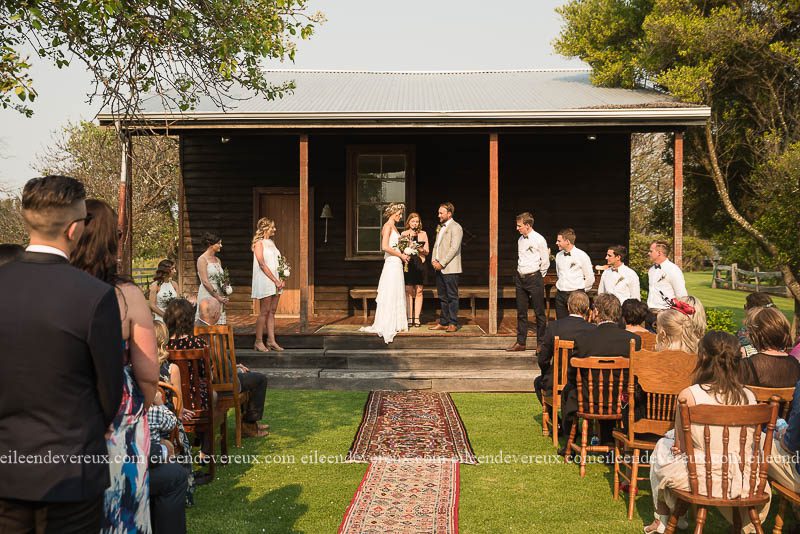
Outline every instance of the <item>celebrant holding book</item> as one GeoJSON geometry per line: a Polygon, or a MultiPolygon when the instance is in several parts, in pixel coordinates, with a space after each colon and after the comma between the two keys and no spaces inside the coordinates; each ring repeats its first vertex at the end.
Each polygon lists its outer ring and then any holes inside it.
{"type": "Polygon", "coordinates": [[[414,253],[410,255],[410,259],[404,268],[404,276],[407,299],[408,327],[421,327],[420,318],[423,300],[424,271],[426,258],[429,253],[429,245],[427,233],[423,230],[421,218],[418,213],[413,212],[406,218],[405,229],[401,236],[409,240],[414,253]]]}
{"type": "MultiPolygon", "coordinates": [[[[232,290],[231,286],[227,284],[220,284],[219,281],[225,278],[225,273],[220,260],[217,256],[222,247],[222,238],[216,234],[211,232],[206,232],[201,240],[206,247],[206,251],[197,258],[197,271],[200,284],[196,301],[198,305],[203,299],[211,297],[219,301],[222,307],[220,318],[217,324],[226,324],[226,314],[223,306],[229,302],[228,296],[232,290]]],[[[199,319],[199,305],[197,309],[195,320],[199,319]]]]}

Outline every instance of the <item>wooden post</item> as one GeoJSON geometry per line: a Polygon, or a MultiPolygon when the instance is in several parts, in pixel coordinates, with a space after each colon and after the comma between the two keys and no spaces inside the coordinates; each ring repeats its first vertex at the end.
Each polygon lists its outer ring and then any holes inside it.
{"type": "Polygon", "coordinates": [[[300,257],[299,274],[300,296],[300,332],[305,332],[308,326],[309,294],[309,183],[308,156],[308,135],[304,134],[300,136],[299,151],[300,155],[299,176],[299,217],[300,257]]]}
{"type": "Polygon", "coordinates": [[[673,254],[673,262],[677,265],[682,268],[683,236],[683,132],[675,132],[674,143],[674,201],[673,254]]]}
{"type": "Polygon", "coordinates": [[[759,292],[760,291],[759,274],[759,267],[755,266],[754,269],[755,288],[755,292],[759,292]]]}
{"type": "Polygon", "coordinates": [[[489,138],[489,334],[497,334],[498,327],[498,212],[499,187],[498,142],[498,134],[492,133],[489,138]]]}
{"type": "Polygon", "coordinates": [[[732,291],[737,289],[738,278],[738,274],[737,272],[738,268],[738,264],[736,263],[732,263],[731,266],[731,287],[732,291]]]}
{"type": "Polygon", "coordinates": [[[714,262],[713,264],[712,277],[712,281],[711,285],[712,289],[716,289],[717,287],[717,262],[714,262]]]}
{"type": "Polygon", "coordinates": [[[132,142],[130,132],[122,129],[119,120],[116,124],[121,146],[121,161],[118,208],[118,251],[117,255],[118,269],[121,274],[130,275],[132,271],[132,242],[131,211],[132,205],[131,198],[132,190],[131,186],[132,170],[132,142]]]}

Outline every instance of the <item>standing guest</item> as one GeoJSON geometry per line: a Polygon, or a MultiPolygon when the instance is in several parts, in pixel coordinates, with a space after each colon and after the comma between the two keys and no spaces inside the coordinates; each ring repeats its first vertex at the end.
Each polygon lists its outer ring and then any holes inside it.
{"type": "Polygon", "coordinates": [[[455,333],[458,329],[458,320],[459,298],[458,287],[459,275],[462,271],[461,254],[461,247],[463,235],[463,230],[460,224],[453,219],[454,207],[452,203],[447,202],[440,205],[438,211],[438,216],[440,223],[437,230],[432,256],[432,266],[436,272],[436,281],[441,309],[441,316],[438,324],[428,328],[432,330],[444,330],[455,333]]]}
{"type": "Polygon", "coordinates": [[[113,286],[116,290],[124,347],[124,376],[122,401],[111,427],[112,432],[107,441],[111,461],[109,465],[111,483],[105,494],[103,532],[146,532],[150,530],[149,517],[149,492],[146,461],[149,456],[149,441],[145,414],[155,395],[158,379],[158,355],[151,311],[140,289],[129,279],[117,273],[117,252],[118,248],[117,215],[109,205],[100,200],[90,199],[86,201],[87,214],[93,222],[84,231],[71,257],[71,263],[78,268],[113,286]]]}
{"type": "Polygon", "coordinates": [[[650,332],[643,326],[647,318],[649,311],[647,305],[640,300],[631,298],[626,300],[622,303],[622,316],[626,330],[635,334],[650,334],[650,332]]]}
{"type": "Polygon", "coordinates": [[[626,246],[616,245],[608,248],[606,256],[608,266],[602,274],[598,289],[598,294],[609,293],[614,294],[623,305],[628,299],[641,300],[640,285],[639,278],[636,272],[624,263],[627,252],[626,246]]]}
{"type": "Polygon", "coordinates": [[[790,356],[787,351],[791,346],[791,327],[784,314],[775,308],[755,307],[748,312],[744,322],[747,334],[757,351],[753,356],[740,359],[741,380],[744,384],[762,387],[775,388],[793,387],[800,378],[800,363],[795,358],[790,356]]]}
{"type": "MultiPolygon", "coordinates": [[[[214,277],[221,276],[224,272],[221,262],[217,255],[222,249],[222,238],[215,233],[205,232],[202,238],[202,242],[206,249],[198,258],[196,266],[200,284],[195,302],[200,302],[205,298],[210,296],[218,300],[223,307],[218,324],[226,324],[226,314],[224,310],[224,306],[229,300],[222,287],[213,281],[214,277]]],[[[195,318],[199,317],[199,309],[198,314],[195,318]]]]}
{"type": "Polygon", "coordinates": [[[413,212],[406,218],[405,229],[401,236],[409,238],[415,244],[417,255],[412,255],[404,271],[404,275],[407,299],[407,311],[412,315],[408,319],[408,327],[421,327],[420,316],[423,303],[424,265],[429,251],[428,234],[423,230],[421,218],[418,213],[413,212]]]}
{"type": "Polygon", "coordinates": [[[553,359],[555,347],[554,340],[556,336],[563,340],[573,341],[580,335],[595,329],[596,325],[588,322],[590,304],[588,296],[583,292],[578,291],[571,294],[567,303],[569,313],[567,317],[548,323],[541,347],[537,354],[537,358],[541,373],[534,381],[535,393],[541,403],[542,397],[542,391],[552,390],[554,378],[553,359]]]}
{"type": "MultiPolygon", "coordinates": [[[[747,295],[744,307],[745,312],[757,307],[774,307],[774,304],[771,298],[768,294],[760,292],[755,292],[747,295]]],[[[758,352],[752,344],[747,335],[746,329],[743,325],[737,332],[737,337],[739,338],[742,348],[743,356],[748,357],[753,355],[758,352]]]]}
{"type": "Polygon", "coordinates": [[[0,244],[0,266],[21,259],[24,254],[25,250],[21,245],[15,244],[0,244]]]}
{"type": "MultiPolygon", "coordinates": [[[[572,358],[584,358],[598,356],[628,356],[630,349],[630,341],[635,339],[635,350],[641,350],[641,340],[639,336],[620,327],[622,315],[621,305],[619,301],[614,295],[608,293],[597,296],[594,302],[594,322],[598,325],[595,329],[576,336],[574,349],[572,354],[572,358]]],[[[563,404],[564,423],[563,427],[565,435],[569,435],[578,408],[577,393],[577,369],[569,365],[567,384],[562,394],[563,404]]],[[[606,443],[612,441],[611,433],[613,425],[601,422],[601,443],[606,443]]],[[[588,380],[583,380],[584,396],[585,402],[589,397],[588,380]]],[[[594,398],[596,403],[600,395],[595,392],[594,398]]]]}
{"type": "Polygon", "coordinates": [[[656,313],[670,308],[669,299],[688,295],[683,274],[680,268],[668,259],[669,245],[665,242],[658,239],[650,243],[649,257],[653,264],[648,271],[649,292],[647,303],[649,308],[656,313]]]}
{"type": "Polygon", "coordinates": [[[518,239],[518,258],[517,271],[514,276],[516,294],[517,316],[517,337],[515,342],[507,351],[525,351],[528,328],[528,313],[529,303],[533,308],[536,315],[537,335],[537,345],[541,346],[544,338],[547,319],[545,312],[544,291],[544,278],[550,265],[549,252],[546,241],[543,236],[532,229],[534,220],[532,214],[528,212],[523,212],[516,217],[516,228],[520,235],[518,239]]]}
{"type": "Polygon", "coordinates": [[[172,282],[172,278],[175,274],[177,270],[173,261],[168,259],[160,261],[152,282],[149,287],[149,303],[155,321],[163,322],[163,314],[169,301],[177,297],[178,293],[172,282]]]}
{"type": "Polygon", "coordinates": [[[556,284],[557,292],[555,300],[556,315],[558,320],[568,315],[567,302],[570,294],[574,291],[587,291],[592,288],[595,280],[594,271],[590,258],[586,253],[575,246],[576,234],[572,228],[565,228],[558,233],[556,243],[560,251],[556,256],[555,260],[558,280],[556,284]]]}
{"type": "MultiPolygon", "coordinates": [[[[738,375],[739,345],[734,335],[713,330],[704,336],[699,344],[698,359],[692,385],[679,393],[678,400],[685,400],[688,406],[706,405],[739,406],[757,404],[754,394],[741,383],[738,375]]],[[[655,520],[644,528],[644,532],[648,534],[664,532],[669,518],[670,511],[675,508],[677,501],[672,489],[690,491],[689,476],[683,430],[671,430],[658,441],[651,457],[650,479],[655,510],[655,520]]],[[[724,458],[723,451],[727,451],[728,458],[740,458],[740,444],[739,439],[726,439],[720,426],[710,428],[710,452],[707,448],[703,425],[692,425],[691,434],[697,465],[704,465],[706,452],[718,460],[724,458]]],[[[721,468],[728,470],[728,498],[736,498],[746,495],[750,489],[750,483],[743,475],[739,462],[734,461],[721,468]]],[[[741,452],[743,458],[749,463],[752,457],[753,432],[749,431],[746,441],[746,450],[741,452]]],[[[722,477],[714,476],[711,497],[722,497],[722,477]]],[[[752,529],[748,513],[742,515],[742,525],[745,531],[752,529]]],[[[730,508],[719,508],[722,515],[731,523],[732,515],[730,508]]],[[[674,429],[681,429],[680,411],[676,409],[674,429]]],[[[759,512],[762,523],[770,509],[768,503],[759,512]]],[[[701,482],[699,487],[702,494],[707,494],[706,485],[701,482]]]]}
{"type": "MultiPolygon", "coordinates": [[[[262,437],[268,435],[269,424],[259,423],[263,416],[266,395],[267,379],[264,374],[251,371],[244,365],[237,362],[237,373],[240,390],[249,393],[248,403],[242,406],[243,434],[247,437],[262,437]]],[[[201,302],[201,312],[200,319],[203,323],[211,325],[216,324],[220,311],[220,306],[215,300],[208,298],[201,302]]]]}
{"type": "MultiPolygon", "coordinates": [[[[119,308],[113,287],[69,265],[69,256],[88,224],[83,183],[70,177],[48,176],[27,181],[22,194],[22,217],[31,241],[22,259],[0,268],[0,286],[4,287],[0,305],[0,335],[3,345],[0,355],[0,451],[39,455],[89,455],[104,458],[108,453],[104,435],[119,409],[123,386],[123,346],[119,308]]],[[[81,463],[48,463],[0,463],[0,532],[48,532],[71,533],[98,532],[103,514],[103,493],[109,482],[108,466],[101,462],[81,463]]]]}
{"type": "MultiPolygon", "coordinates": [[[[275,338],[275,315],[281,294],[286,282],[280,278],[279,265],[281,254],[272,239],[277,230],[274,220],[264,217],[257,222],[257,229],[252,241],[251,248],[253,252],[252,290],[251,297],[259,301],[259,313],[255,327],[255,342],[254,349],[260,352],[267,352],[271,349],[278,351],[282,351],[275,338]],[[267,332],[268,344],[264,345],[264,333],[265,327],[267,332]]],[[[202,302],[203,298],[197,301],[202,302]]]]}

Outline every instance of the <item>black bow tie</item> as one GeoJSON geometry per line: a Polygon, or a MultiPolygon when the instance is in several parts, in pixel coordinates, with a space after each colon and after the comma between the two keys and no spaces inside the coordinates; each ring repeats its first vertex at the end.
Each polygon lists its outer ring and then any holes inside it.
{"type": "Polygon", "coordinates": [[[656,269],[661,269],[661,265],[659,264],[655,264],[652,266],[656,269]]]}
{"type": "Polygon", "coordinates": [[[618,272],[618,269],[616,268],[610,267],[610,270],[613,272],[618,272]]]}
{"type": "Polygon", "coordinates": [[[526,235],[521,236],[524,238],[522,239],[528,239],[528,236],[526,235]]]}
{"type": "Polygon", "coordinates": [[[564,256],[571,256],[571,253],[569,252],[564,252],[564,256]]]}

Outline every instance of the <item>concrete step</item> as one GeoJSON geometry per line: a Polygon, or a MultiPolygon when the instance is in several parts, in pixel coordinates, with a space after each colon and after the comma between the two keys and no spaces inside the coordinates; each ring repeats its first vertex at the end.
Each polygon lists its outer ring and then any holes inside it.
{"type": "Polygon", "coordinates": [[[422,349],[388,350],[364,349],[360,350],[326,350],[326,356],[347,359],[347,369],[393,370],[413,370],[436,369],[464,370],[499,369],[520,370],[529,370],[537,368],[534,351],[509,353],[503,350],[491,349],[438,350],[422,349]]]}
{"type": "Polygon", "coordinates": [[[347,358],[341,355],[329,355],[322,349],[287,349],[281,352],[272,351],[264,353],[251,349],[236,349],[237,362],[249,367],[268,368],[347,368],[347,358]]]}
{"type": "Polygon", "coordinates": [[[426,389],[441,391],[528,392],[533,391],[533,379],[540,374],[538,370],[521,370],[493,369],[473,371],[442,369],[391,371],[357,370],[349,369],[332,369],[253,368],[252,370],[264,373],[268,379],[268,387],[280,389],[372,390],[377,389],[402,390],[415,389],[426,389]]]}
{"type": "MultiPolygon", "coordinates": [[[[386,344],[378,335],[352,335],[324,336],[324,347],[329,350],[358,350],[377,349],[384,350],[417,349],[421,348],[434,350],[445,349],[503,349],[513,344],[516,338],[510,336],[469,336],[456,334],[450,335],[441,335],[397,336],[391,344],[386,344]]],[[[536,338],[529,338],[527,344],[528,348],[534,349],[536,345],[536,338]]]]}

